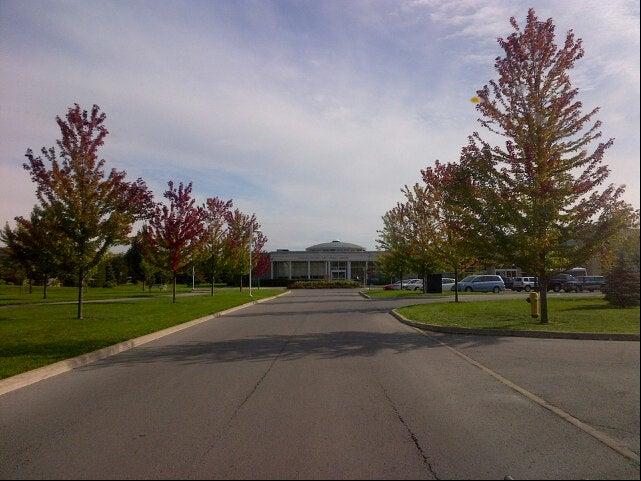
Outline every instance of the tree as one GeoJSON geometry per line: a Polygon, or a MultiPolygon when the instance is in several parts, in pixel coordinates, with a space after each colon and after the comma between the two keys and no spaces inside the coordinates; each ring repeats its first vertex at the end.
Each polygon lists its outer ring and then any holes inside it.
{"type": "Polygon", "coordinates": [[[47,289],[49,278],[55,275],[62,267],[64,258],[63,253],[64,245],[52,227],[52,219],[39,207],[35,205],[29,219],[16,217],[16,227],[12,230],[7,223],[0,235],[0,239],[7,247],[9,256],[18,264],[22,266],[27,275],[31,288],[31,281],[36,278],[42,280],[43,286],[43,299],[47,299],[47,289]]]}
{"type": "Polygon", "coordinates": [[[457,201],[457,192],[468,189],[468,181],[459,165],[454,163],[443,164],[436,160],[434,167],[428,167],[421,171],[424,184],[415,186],[407,200],[411,199],[410,218],[427,226],[425,229],[427,244],[424,248],[429,251],[428,257],[442,270],[454,272],[455,278],[455,302],[458,302],[458,283],[459,273],[476,263],[476,258],[472,253],[470,239],[474,238],[474,234],[465,223],[463,206],[457,201]]]}
{"type": "Polygon", "coordinates": [[[144,292],[145,286],[145,276],[141,266],[143,259],[143,248],[144,238],[139,231],[132,239],[129,247],[124,256],[124,260],[132,282],[135,283],[142,280],[142,287],[144,292]]]}
{"type": "Polygon", "coordinates": [[[411,268],[410,257],[410,248],[406,234],[409,230],[408,225],[407,208],[405,204],[397,203],[395,207],[386,212],[382,218],[383,222],[383,228],[378,231],[379,235],[377,239],[377,244],[384,252],[379,258],[377,262],[380,270],[390,276],[400,275],[401,283],[402,288],[403,274],[408,272],[411,268]]]}
{"type": "Polygon", "coordinates": [[[639,306],[640,300],[640,276],[641,268],[640,249],[639,212],[638,209],[634,214],[630,225],[616,236],[608,246],[608,250],[601,259],[602,264],[607,268],[607,281],[605,291],[605,297],[611,305],[618,307],[626,307],[639,306]]]}
{"type": "Polygon", "coordinates": [[[201,268],[211,281],[211,295],[214,296],[214,288],[215,278],[218,272],[223,269],[224,261],[223,257],[226,234],[226,224],[227,216],[232,206],[232,200],[224,201],[216,197],[207,199],[203,208],[205,212],[205,230],[203,243],[201,268]]]}
{"type": "Polygon", "coordinates": [[[473,226],[480,251],[490,247],[497,259],[507,260],[538,276],[541,290],[541,323],[548,323],[547,288],[549,278],[556,273],[584,262],[624,223],[630,208],[620,199],[625,188],[608,185],[598,190],[607,180],[610,170],[603,162],[604,153],[613,143],[612,139],[601,141],[601,122],[594,120],[598,107],[587,113],[582,112],[582,103],[577,100],[578,90],[571,83],[569,72],[584,54],[582,43],[570,30],[561,46],[554,44],[555,28],[551,18],[542,23],[530,9],[525,27],[521,29],[514,17],[510,21],[515,31],[506,38],[497,40],[505,53],[496,59],[497,80],[492,80],[477,93],[481,101],[476,107],[481,115],[480,124],[491,132],[507,139],[503,146],[492,146],[475,132],[462,152],[461,163],[471,180],[470,189],[462,202],[468,209],[467,225],[473,226]],[[589,147],[596,141],[600,142],[593,148],[589,147]]]}
{"type": "Polygon", "coordinates": [[[257,259],[267,241],[266,237],[260,230],[260,226],[254,214],[251,215],[243,213],[238,209],[226,213],[227,227],[227,235],[225,241],[225,248],[226,266],[228,271],[232,277],[238,277],[240,281],[240,289],[242,293],[242,276],[249,272],[250,266],[249,250],[250,236],[251,234],[252,254],[252,258],[257,259]]]}
{"type": "Polygon", "coordinates": [[[192,187],[191,181],[186,187],[181,181],[177,189],[172,181],[168,181],[168,189],[163,196],[169,201],[169,205],[158,204],[154,209],[147,232],[150,248],[156,251],[172,274],[172,303],[176,302],[176,277],[179,271],[192,262],[202,245],[204,237],[206,212],[202,207],[195,205],[195,199],[191,197],[192,187]]]}
{"type": "Polygon", "coordinates": [[[265,275],[270,271],[271,265],[271,260],[269,254],[261,251],[253,256],[253,273],[256,277],[258,282],[258,286],[260,289],[260,278],[265,275]]]}
{"type": "Polygon", "coordinates": [[[67,259],[75,272],[78,284],[78,299],[77,318],[83,319],[83,285],[89,272],[100,262],[112,246],[127,243],[133,222],[146,216],[152,201],[152,195],[141,178],[133,182],[125,182],[126,172],[113,169],[107,174],[105,170],[105,159],[99,159],[98,152],[109,132],[103,124],[106,117],[95,104],[89,113],[76,104],[68,110],[64,119],[55,117],[61,132],[61,138],[57,141],[58,153],[54,147],[41,149],[41,155],[35,155],[30,148],[26,153],[27,161],[24,165],[37,187],[36,195],[43,209],[51,214],[53,231],[59,235],[68,253],[67,259]]]}

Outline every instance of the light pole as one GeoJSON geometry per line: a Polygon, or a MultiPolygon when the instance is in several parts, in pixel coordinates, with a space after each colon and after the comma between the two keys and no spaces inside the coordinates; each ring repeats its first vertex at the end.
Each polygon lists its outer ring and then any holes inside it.
{"type": "MultiPolygon", "coordinates": [[[[254,224],[250,223],[250,227],[249,246],[249,296],[253,298],[252,289],[252,241],[254,232],[253,229],[253,225],[254,224]]],[[[261,233],[261,231],[256,229],[255,233],[261,233]]]]}

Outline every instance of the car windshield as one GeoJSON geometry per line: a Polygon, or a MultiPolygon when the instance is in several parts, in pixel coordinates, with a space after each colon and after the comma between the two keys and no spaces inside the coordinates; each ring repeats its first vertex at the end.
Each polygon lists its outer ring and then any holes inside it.
{"type": "Polygon", "coordinates": [[[466,277],[459,282],[470,282],[476,277],[478,276],[468,276],[466,277]]]}

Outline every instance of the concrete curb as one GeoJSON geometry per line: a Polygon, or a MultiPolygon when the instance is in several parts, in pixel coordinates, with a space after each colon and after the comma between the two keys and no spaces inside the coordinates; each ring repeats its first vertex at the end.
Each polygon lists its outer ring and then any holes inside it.
{"type": "Polygon", "coordinates": [[[61,361],[13,376],[0,381],[0,396],[35,383],[99,360],[109,357],[172,334],[208,321],[240,310],[245,308],[291,294],[289,290],[280,294],[239,305],[210,315],[199,318],[158,331],[113,345],[75,357],[61,361]]]}
{"type": "Polygon", "coordinates": [[[591,340],[612,341],[640,341],[640,334],[609,333],[586,333],[564,332],[542,331],[530,331],[487,329],[478,329],[454,327],[441,326],[413,321],[405,317],[394,309],[389,313],[402,323],[426,331],[454,334],[473,335],[492,336],[555,339],[591,340]]]}
{"type": "Polygon", "coordinates": [[[365,292],[361,291],[359,291],[359,293],[363,298],[367,299],[371,299],[371,296],[367,295],[365,292]]]}

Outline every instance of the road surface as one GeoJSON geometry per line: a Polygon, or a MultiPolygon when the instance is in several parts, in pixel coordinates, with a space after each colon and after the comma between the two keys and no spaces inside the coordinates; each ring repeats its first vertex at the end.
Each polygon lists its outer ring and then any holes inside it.
{"type": "Polygon", "coordinates": [[[354,290],[303,291],[233,313],[104,360],[0,396],[0,478],[441,478],[639,478],[639,465],[519,393],[456,354],[460,352],[534,394],[538,395],[632,450],[639,453],[639,343],[455,336],[428,337],[396,321],[387,310],[416,300],[364,300],[354,290]]]}

